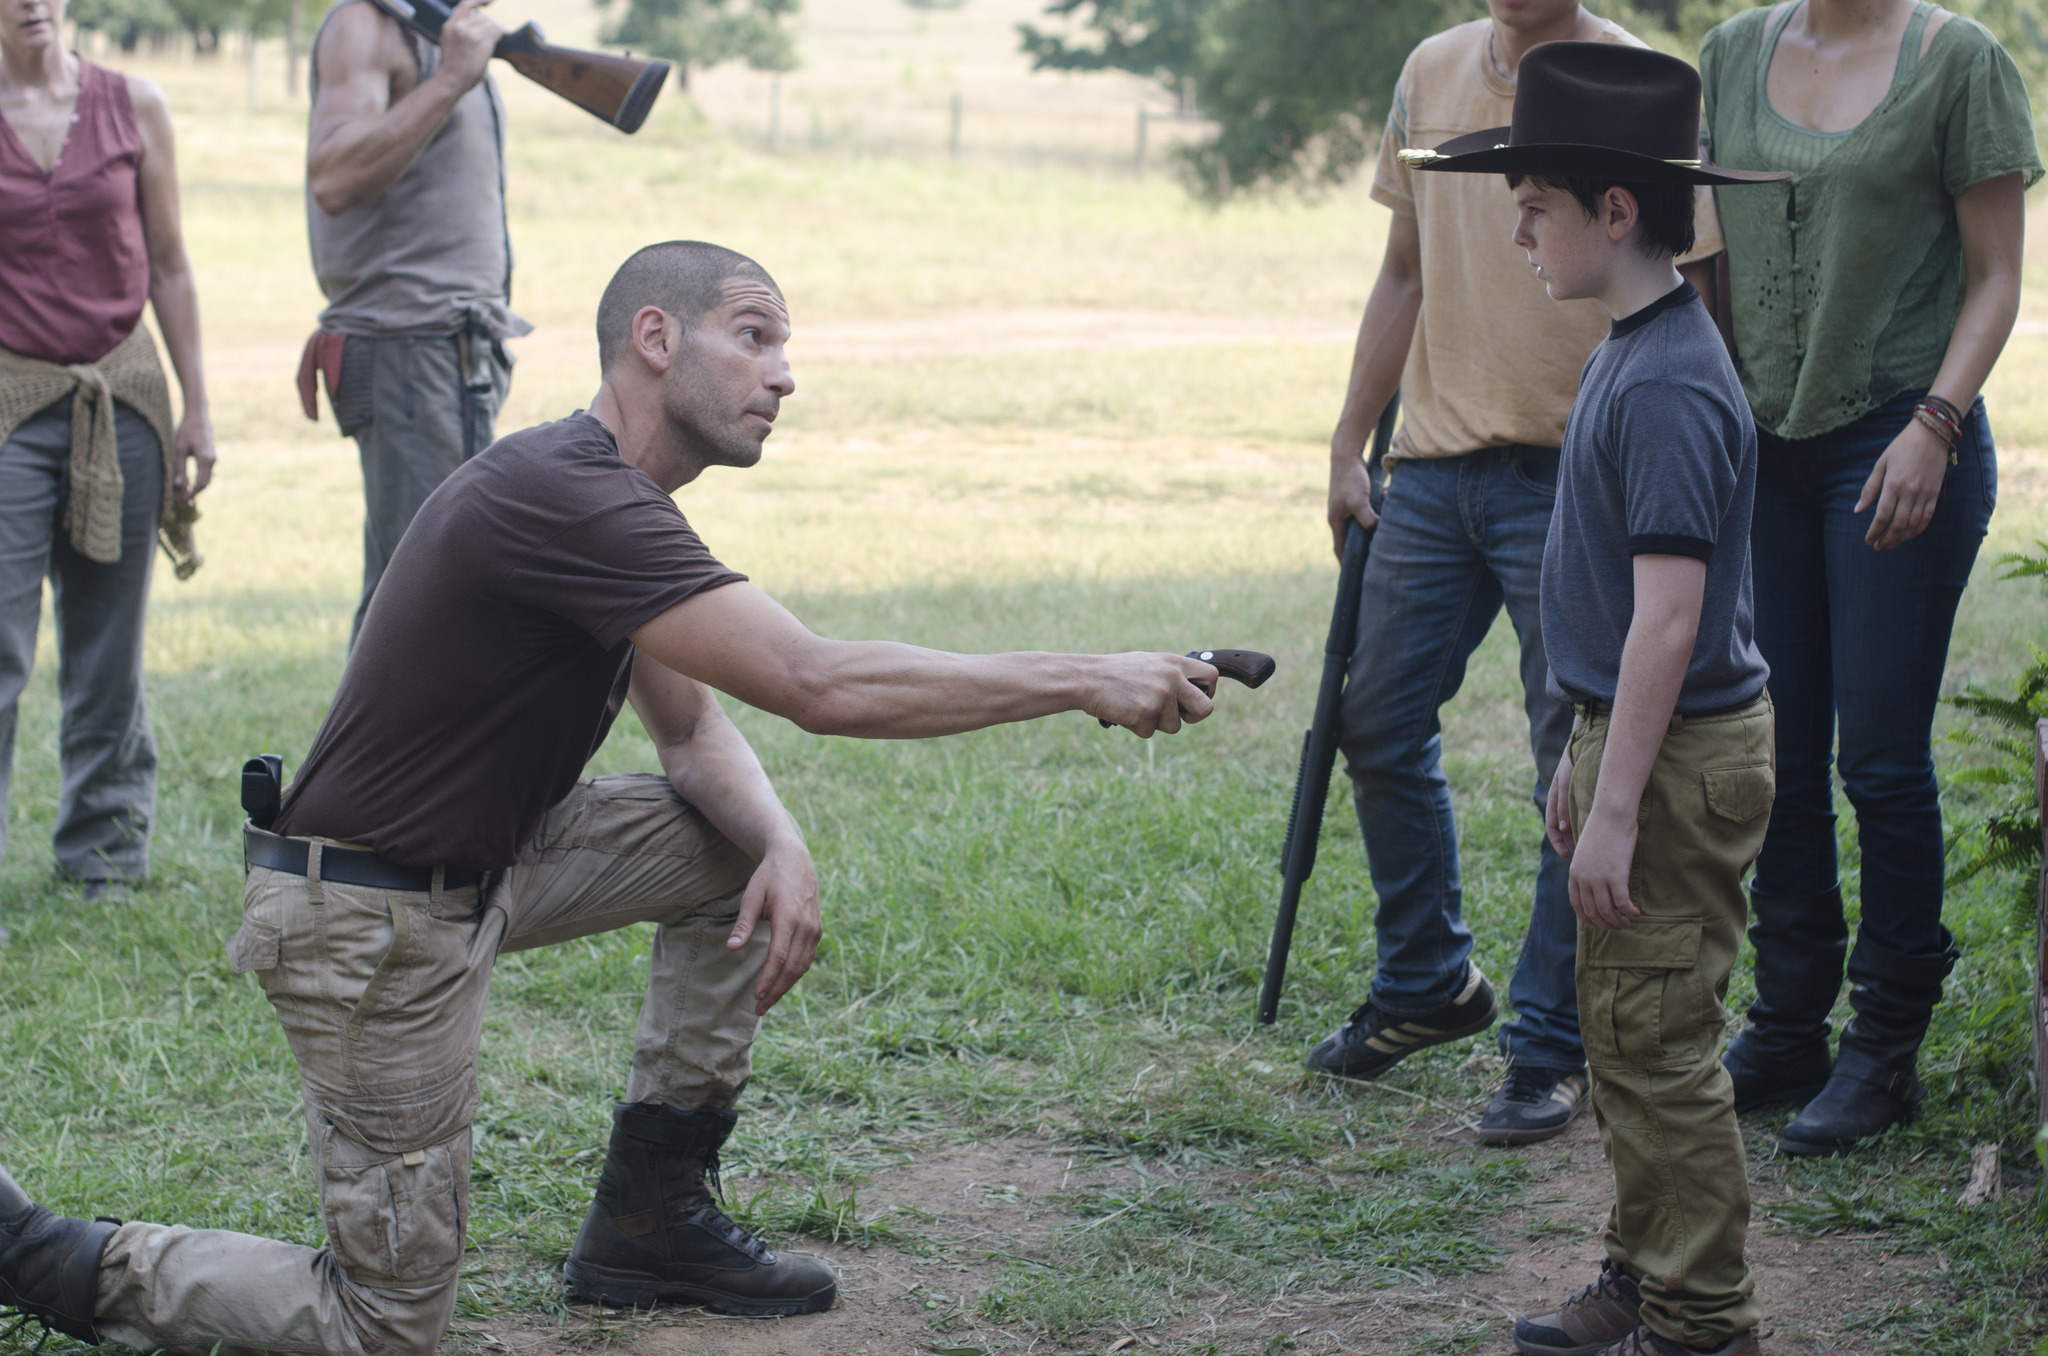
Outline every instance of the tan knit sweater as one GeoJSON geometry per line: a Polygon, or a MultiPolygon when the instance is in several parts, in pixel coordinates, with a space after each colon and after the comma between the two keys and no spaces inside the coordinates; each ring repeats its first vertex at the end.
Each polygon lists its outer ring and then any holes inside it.
{"type": "Polygon", "coordinates": [[[117,447],[114,401],[118,399],[143,417],[158,437],[164,458],[163,497],[158,536],[179,580],[189,578],[202,562],[190,530],[200,514],[191,503],[179,500],[173,489],[177,461],[167,380],[149,332],[139,324],[129,337],[94,364],[58,365],[0,349],[0,444],[25,421],[67,395],[72,397],[72,438],[70,488],[65,524],[72,546],[93,561],[110,564],[120,558],[124,484],[117,447]]]}

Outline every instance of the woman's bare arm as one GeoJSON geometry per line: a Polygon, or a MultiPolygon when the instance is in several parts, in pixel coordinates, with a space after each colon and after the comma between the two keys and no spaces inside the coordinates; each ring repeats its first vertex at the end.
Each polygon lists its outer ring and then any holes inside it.
{"type": "Polygon", "coordinates": [[[150,268],[149,297],[182,391],[182,414],[174,435],[174,493],[188,501],[210,483],[216,458],[204,377],[196,287],[182,234],[172,121],[164,93],[153,81],[131,76],[126,78],[143,149],[137,192],[150,268]]]}

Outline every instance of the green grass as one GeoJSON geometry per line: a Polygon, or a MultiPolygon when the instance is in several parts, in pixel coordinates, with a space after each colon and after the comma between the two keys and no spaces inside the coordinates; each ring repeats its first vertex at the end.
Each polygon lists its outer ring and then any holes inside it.
{"type": "MultiPolygon", "coordinates": [[[[928,1293],[934,1341],[996,1323],[1052,1350],[1098,1349],[1119,1329],[1326,1283],[1369,1290],[1487,1266],[1527,1198],[1528,1160],[1444,1152],[1432,1130],[1489,1090],[1460,1047],[1415,1057],[1371,1091],[1308,1080],[1300,1055],[1361,997],[1374,906],[1341,781],[1333,791],[1278,1027],[1249,1022],[1278,881],[1274,868],[1334,578],[1320,519],[1323,440],[1339,399],[1347,347],[1329,338],[1103,352],[803,360],[789,419],[761,468],[712,476],[681,500],[710,543],[822,631],[972,649],[1259,646],[1281,658],[1280,676],[1179,738],[1140,743],[1077,716],[916,745],[815,738],[745,708],[734,711],[808,833],[822,874],[829,932],[816,969],[766,1024],[726,1179],[738,1214],[769,1233],[926,1253],[948,1246],[945,1222],[882,1209],[862,1196],[868,1177],[924,1147],[1032,1134],[1131,1172],[1124,1184],[1071,1194],[1043,1254],[1007,1260],[988,1294],[928,1293]]],[[[236,73],[166,67],[184,138],[188,223],[206,304],[224,461],[199,531],[209,564],[189,585],[158,581],[148,663],[164,767],[152,882],[127,903],[88,902],[50,881],[47,842],[57,791],[52,645],[24,697],[0,903],[15,944],[0,954],[0,1160],[54,1206],[320,1240],[289,1053],[257,989],[220,954],[240,910],[235,769],[254,750],[301,758],[333,692],[357,577],[360,494],[349,445],[297,417],[286,383],[316,306],[303,261],[296,116],[241,113],[236,73]]],[[[759,253],[788,287],[798,322],[966,314],[1051,305],[1321,327],[1356,316],[1383,221],[1358,193],[1195,210],[1166,183],[1043,165],[758,155],[689,120],[676,101],[632,144],[515,86],[514,229],[521,309],[536,321],[503,428],[553,416],[588,397],[590,301],[617,258],[648,238],[704,234],[759,253]]],[[[1941,1262],[1921,1295],[1858,1317],[1875,1350],[2022,1352],[2048,1334],[2038,1171],[2029,1158],[2024,945],[1989,882],[1950,901],[1965,954],[1925,1050],[1930,1102],[1917,1124],[1847,1162],[1781,1162],[1752,1134],[1758,1194],[1777,1227],[1872,1234],[1941,1262]],[[1968,1214],[1950,1208],[1972,1145],[2007,1145],[2007,1200],[1968,1214]]],[[[487,1024],[466,1315],[561,1310],[556,1271],[586,1207],[646,970],[645,930],[504,958],[487,1024]]],[[[1537,832],[1510,638],[1500,627],[1477,657],[1445,729],[1480,964],[1504,977],[1517,953],[1537,832]]],[[[2023,335],[1993,383],[1994,414],[2007,449],[2005,503],[1985,558],[2048,532],[2048,354],[2023,335]]],[[[2040,590],[1986,579],[1964,600],[1949,683],[2000,682],[2048,626],[2040,590]]],[[[598,770],[646,769],[651,753],[629,718],[596,758],[598,770]]],[[[1500,1329],[1446,1318],[1432,1350],[1471,1351],[1500,1329]]]]}

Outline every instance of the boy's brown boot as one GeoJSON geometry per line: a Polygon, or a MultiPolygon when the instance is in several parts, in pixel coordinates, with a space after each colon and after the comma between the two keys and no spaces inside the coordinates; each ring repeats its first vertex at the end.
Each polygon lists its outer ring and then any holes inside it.
{"type": "Polygon", "coordinates": [[[1626,1337],[1601,1351],[1598,1356],[1762,1356],[1762,1350],[1753,1328],[1720,1345],[1712,1347],[1696,1347],[1682,1344],[1660,1336],[1645,1325],[1638,1328],[1626,1337]]]}
{"type": "Polygon", "coordinates": [[[1581,1288],[1553,1310],[1526,1315],[1515,1322],[1514,1343],[1517,1350],[1532,1356],[1585,1356],[1605,1352],[1639,1330],[1640,1295],[1635,1281],[1608,1259],[1596,1281],[1581,1288]]]}

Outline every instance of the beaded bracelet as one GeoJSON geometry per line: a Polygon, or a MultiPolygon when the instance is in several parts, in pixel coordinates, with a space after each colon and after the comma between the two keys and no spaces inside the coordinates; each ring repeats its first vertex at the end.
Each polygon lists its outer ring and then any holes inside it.
{"type": "Polygon", "coordinates": [[[1949,420],[1957,429],[1959,433],[1966,416],[1961,408],[1947,399],[1929,391],[1922,398],[1925,402],[1935,405],[1945,412],[1949,420]]]}
{"type": "Polygon", "coordinates": [[[1960,432],[1949,420],[1947,415],[1936,406],[1923,402],[1915,406],[1913,414],[1914,420],[1927,428],[1944,444],[1951,465],[1956,462],[1955,444],[1960,432]]]}

